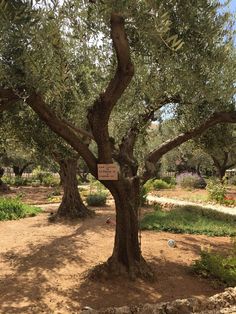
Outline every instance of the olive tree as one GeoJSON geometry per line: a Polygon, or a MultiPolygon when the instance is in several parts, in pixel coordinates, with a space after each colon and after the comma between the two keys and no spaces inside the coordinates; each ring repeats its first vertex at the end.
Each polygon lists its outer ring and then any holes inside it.
{"type": "Polygon", "coordinates": [[[0,90],[1,110],[14,106],[17,102],[23,102],[32,108],[43,121],[58,135],[77,151],[86,163],[92,175],[98,178],[97,164],[116,164],[118,168],[118,181],[100,181],[113,195],[116,208],[116,230],[114,247],[112,255],[102,267],[115,274],[128,274],[133,278],[137,276],[151,276],[152,272],[142,255],[138,233],[139,229],[138,213],[140,188],[143,183],[154,175],[156,166],[164,154],[219,123],[236,123],[236,111],[221,106],[234,95],[235,62],[234,66],[227,51],[233,49],[231,35],[229,14],[218,12],[218,3],[206,0],[194,2],[180,0],[164,1],[89,1],[75,0],[62,2],[53,1],[43,6],[31,6],[25,0],[21,9],[4,1],[4,20],[1,24],[1,41],[0,48],[1,60],[0,75],[1,86],[0,90]],[[143,160],[139,165],[135,152],[139,136],[143,134],[160,110],[171,104],[188,111],[189,116],[195,105],[204,106],[209,109],[206,115],[199,115],[196,124],[174,137],[162,143],[144,156],[143,160]],[[74,116],[64,119],[61,108],[69,104],[73,106],[79,115],[83,116],[84,126],[78,125],[74,116]],[[81,76],[85,76],[89,82],[85,97],[81,76]],[[97,151],[95,154],[86,142],[85,137],[96,144],[97,151]],[[8,46],[11,41],[16,43],[16,48],[10,51],[8,46]],[[228,64],[229,71],[222,71],[223,64],[228,64]],[[224,79],[224,87],[219,83],[224,79]]]}

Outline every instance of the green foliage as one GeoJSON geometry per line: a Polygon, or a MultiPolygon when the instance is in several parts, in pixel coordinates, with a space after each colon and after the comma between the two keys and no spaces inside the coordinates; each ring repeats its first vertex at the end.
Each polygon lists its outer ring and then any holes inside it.
{"type": "Polygon", "coordinates": [[[184,172],[177,176],[176,180],[178,185],[179,185],[183,188],[190,189],[201,188],[205,187],[205,183],[203,179],[198,175],[194,173],[186,172],[184,172]]]}
{"type": "Polygon", "coordinates": [[[141,224],[142,229],[161,231],[166,231],[176,233],[203,234],[211,236],[231,236],[236,235],[236,217],[231,215],[224,214],[210,209],[203,208],[200,206],[174,206],[172,210],[168,211],[161,210],[160,208],[154,212],[145,216],[142,221],[141,224]]]}
{"type": "Polygon", "coordinates": [[[29,185],[30,181],[28,178],[20,177],[15,177],[14,180],[13,185],[18,186],[25,186],[29,185]]]}
{"type": "Polygon", "coordinates": [[[59,187],[57,186],[52,192],[47,195],[47,198],[50,203],[60,202],[61,200],[61,191],[59,187]]]}
{"type": "Polygon", "coordinates": [[[194,272],[208,278],[212,278],[220,281],[228,286],[234,287],[236,284],[236,242],[234,238],[233,243],[233,249],[226,254],[221,254],[217,253],[207,250],[202,250],[200,255],[200,259],[194,262],[193,267],[194,272]]]}
{"type": "Polygon", "coordinates": [[[20,198],[0,198],[0,220],[13,220],[26,217],[29,216],[35,216],[36,214],[41,212],[42,210],[41,208],[24,204],[18,199],[20,198]]]}
{"type": "Polygon", "coordinates": [[[225,201],[226,192],[226,188],[225,185],[220,182],[216,180],[209,180],[206,188],[208,192],[208,194],[209,200],[214,201],[218,203],[219,203],[223,204],[225,201]]]}
{"type": "Polygon", "coordinates": [[[2,181],[8,185],[14,185],[14,180],[15,182],[14,178],[4,175],[2,178],[2,181]]]}
{"type": "Polygon", "coordinates": [[[150,179],[152,180],[148,180],[145,184],[144,187],[148,193],[149,192],[154,190],[167,189],[168,189],[172,187],[171,183],[167,183],[167,182],[161,179],[150,179]]]}
{"type": "Polygon", "coordinates": [[[30,178],[22,177],[18,177],[20,176],[15,177],[3,176],[2,178],[3,182],[11,186],[26,186],[31,184],[31,180],[30,178]]]}
{"type": "Polygon", "coordinates": [[[89,207],[90,206],[104,206],[106,204],[107,196],[105,193],[99,193],[95,194],[90,194],[86,197],[86,201],[89,207]]]}
{"type": "Polygon", "coordinates": [[[39,180],[35,180],[31,182],[32,187],[39,187],[40,185],[40,181],[39,180]]]}
{"type": "Polygon", "coordinates": [[[53,176],[50,172],[44,171],[42,170],[40,166],[39,166],[33,170],[32,174],[33,178],[33,182],[38,182],[42,185],[47,186],[58,186],[59,184],[59,179],[53,176]]]}
{"type": "Polygon", "coordinates": [[[171,176],[164,176],[166,177],[161,177],[161,180],[165,181],[167,183],[172,186],[175,186],[176,185],[176,181],[175,177],[171,176]]]}
{"type": "Polygon", "coordinates": [[[32,174],[33,180],[38,181],[42,184],[43,180],[44,177],[48,175],[48,173],[42,170],[40,166],[37,166],[32,172],[32,174]]]}
{"type": "Polygon", "coordinates": [[[60,180],[59,182],[59,178],[53,176],[52,174],[48,173],[48,174],[44,176],[42,181],[42,185],[47,186],[49,186],[54,187],[59,186],[60,180]]]}
{"type": "Polygon", "coordinates": [[[167,189],[171,188],[171,184],[169,184],[165,181],[164,181],[161,179],[157,179],[153,181],[153,186],[154,190],[167,189]]]}
{"type": "Polygon", "coordinates": [[[231,124],[219,124],[208,130],[199,138],[196,140],[205,152],[210,155],[213,161],[216,171],[221,180],[222,173],[227,169],[235,165],[236,165],[236,140],[235,125],[231,124]]]}
{"type": "Polygon", "coordinates": [[[147,196],[148,192],[149,192],[147,187],[145,185],[141,187],[140,194],[140,205],[143,206],[145,205],[147,200],[147,196]]]}
{"type": "Polygon", "coordinates": [[[160,203],[158,203],[154,205],[154,211],[161,211],[162,209],[162,204],[160,203]]]}
{"type": "Polygon", "coordinates": [[[96,180],[92,179],[90,182],[90,191],[92,192],[97,191],[95,192],[99,194],[101,193],[105,193],[105,194],[107,193],[107,189],[104,187],[102,183],[95,179],[96,180]]]}

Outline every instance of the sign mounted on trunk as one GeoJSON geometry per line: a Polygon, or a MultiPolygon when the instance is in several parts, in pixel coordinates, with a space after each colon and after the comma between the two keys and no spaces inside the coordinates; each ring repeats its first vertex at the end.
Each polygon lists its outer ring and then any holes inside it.
{"type": "Polygon", "coordinates": [[[109,180],[114,181],[118,180],[118,167],[114,164],[99,164],[97,165],[98,169],[98,179],[101,180],[109,180]]]}

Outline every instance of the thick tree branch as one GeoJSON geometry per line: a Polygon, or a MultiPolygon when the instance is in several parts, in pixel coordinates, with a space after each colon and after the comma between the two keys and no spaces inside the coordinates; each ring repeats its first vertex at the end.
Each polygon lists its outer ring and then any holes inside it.
{"type": "Polygon", "coordinates": [[[181,101],[180,97],[177,95],[173,97],[165,97],[157,100],[157,102],[153,105],[149,104],[145,113],[141,113],[131,124],[130,128],[125,135],[122,140],[120,147],[121,152],[125,152],[125,151],[129,152],[129,156],[133,151],[134,147],[138,135],[147,124],[149,122],[153,119],[155,112],[163,107],[164,105],[172,103],[177,103],[181,101]]]}
{"type": "Polygon", "coordinates": [[[134,68],[132,62],[131,62],[129,46],[124,27],[124,20],[122,16],[116,13],[112,13],[110,22],[111,26],[111,35],[117,58],[117,66],[115,74],[108,85],[104,93],[101,94],[99,99],[97,99],[89,111],[88,118],[93,135],[98,145],[98,150],[99,162],[112,162],[112,146],[110,142],[108,128],[108,123],[111,112],[113,108],[129,84],[134,74],[134,68]]]}
{"type": "Polygon", "coordinates": [[[92,174],[95,176],[97,175],[96,165],[97,161],[95,157],[92,153],[88,148],[86,144],[82,143],[80,139],[68,125],[56,116],[44,102],[40,95],[33,93],[26,101],[27,103],[48,126],[55,133],[60,136],[76,150],[83,158],[87,164],[92,174]]]}
{"type": "Polygon", "coordinates": [[[131,121],[131,126],[126,133],[123,138],[120,145],[120,149],[119,153],[114,156],[117,161],[124,164],[128,165],[130,169],[130,175],[133,176],[137,174],[138,166],[133,154],[135,144],[139,134],[140,134],[145,127],[146,130],[147,125],[154,117],[155,112],[165,105],[171,103],[177,103],[181,101],[180,97],[177,95],[173,97],[164,97],[157,99],[155,104],[149,104],[147,107],[145,112],[141,114],[132,122],[131,121]]]}
{"type": "Polygon", "coordinates": [[[74,131],[79,134],[84,136],[90,139],[94,140],[94,136],[92,134],[85,130],[73,125],[73,124],[68,121],[67,121],[63,119],[62,118],[63,123],[64,123],[74,131]]]}
{"type": "Polygon", "coordinates": [[[236,111],[231,112],[218,112],[214,114],[206,121],[196,128],[190,131],[183,133],[172,139],[165,142],[159,147],[148,154],[145,160],[146,167],[145,172],[143,176],[143,180],[145,181],[152,177],[155,170],[156,163],[160,160],[162,156],[171,150],[185,142],[201,134],[209,128],[219,123],[236,123],[236,111]]]}

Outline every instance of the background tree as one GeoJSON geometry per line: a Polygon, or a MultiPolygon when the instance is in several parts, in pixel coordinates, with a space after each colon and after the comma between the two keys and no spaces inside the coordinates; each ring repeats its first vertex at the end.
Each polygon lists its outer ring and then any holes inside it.
{"type": "Polygon", "coordinates": [[[236,136],[235,127],[231,125],[218,125],[213,128],[209,130],[203,135],[200,137],[199,142],[200,147],[212,158],[215,168],[221,181],[225,175],[226,171],[236,165],[236,136]]]}
{"type": "Polygon", "coordinates": [[[93,212],[88,209],[84,204],[78,190],[77,171],[78,154],[71,149],[68,145],[51,131],[37,116],[30,108],[21,108],[18,110],[15,109],[5,114],[4,121],[8,120],[8,127],[10,129],[7,135],[8,140],[14,138],[15,140],[14,145],[11,146],[12,151],[17,151],[19,146],[24,147],[25,152],[30,151],[34,159],[36,165],[40,165],[49,167],[56,163],[59,170],[60,179],[63,190],[63,194],[62,201],[55,216],[49,218],[54,219],[63,217],[71,219],[78,218],[84,218],[92,216],[93,212]]]}

